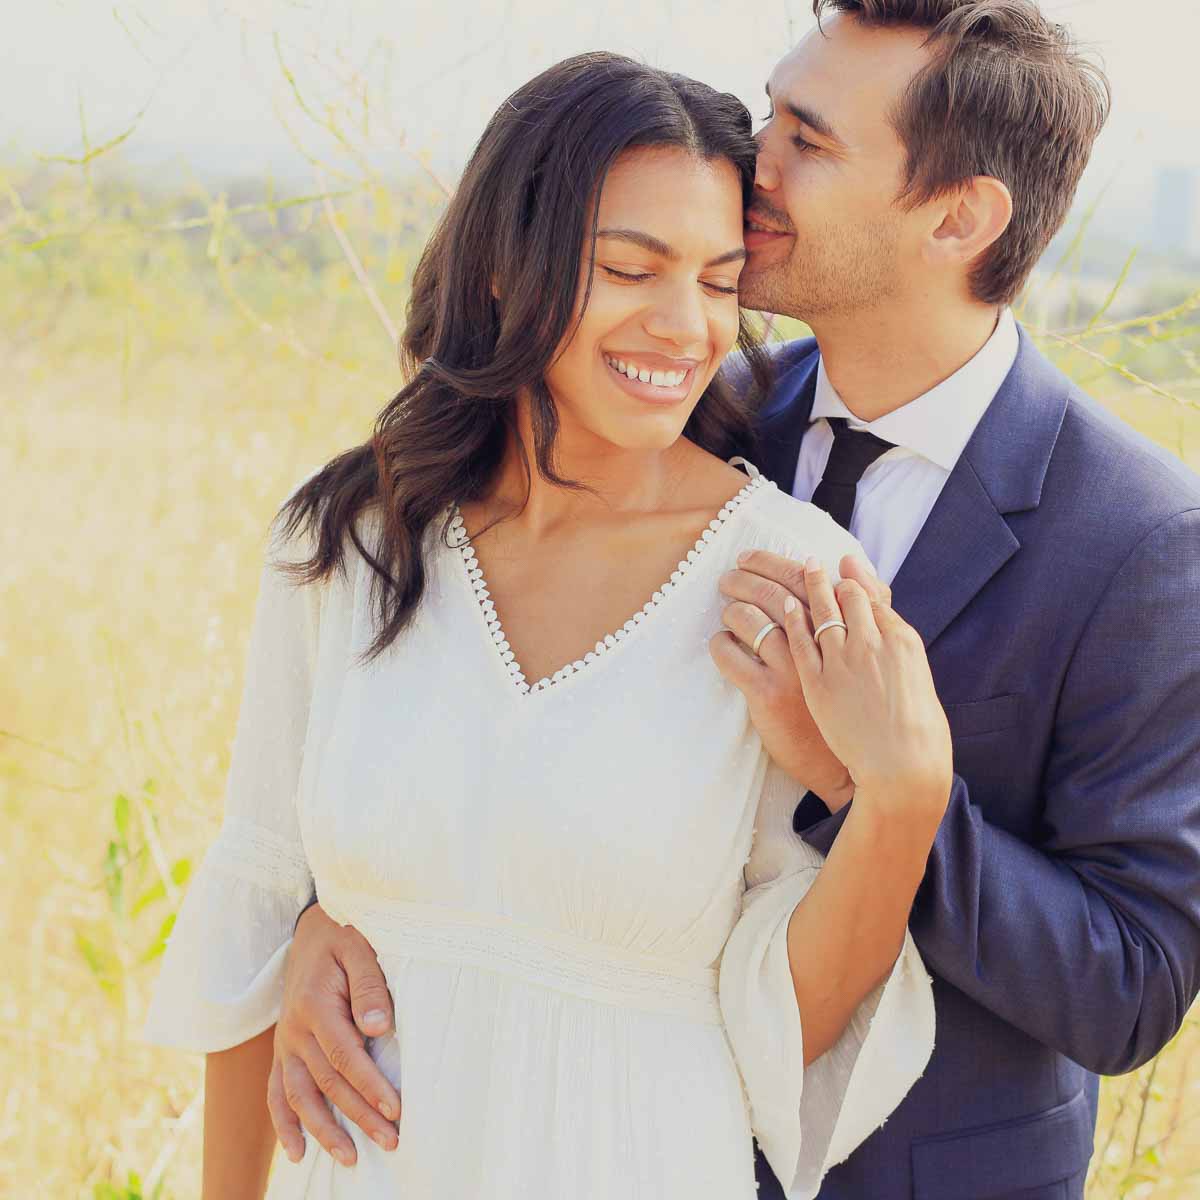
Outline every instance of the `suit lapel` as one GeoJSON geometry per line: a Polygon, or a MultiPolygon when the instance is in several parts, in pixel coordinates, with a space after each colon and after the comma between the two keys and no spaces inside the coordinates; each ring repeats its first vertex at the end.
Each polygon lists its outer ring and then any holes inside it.
{"type": "Polygon", "coordinates": [[[1021,546],[1005,518],[1009,514],[1036,508],[1066,408],[1071,383],[1039,353],[1023,329],[1016,361],[948,479],[930,515],[892,584],[895,610],[918,630],[928,648],[1021,546]]]}
{"type": "Polygon", "coordinates": [[[1020,545],[968,463],[960,459],[893,583],[893,603],[896,611],[920,633],[927,648],[1017,550],[1020,545]]]}
{"type": "Polygon", "coordinates": [[[815,351],[815,344],[806,339],[798,349],[805,351],[801,360],[782,367],[758,422],[758,450],[763,473],[784,491],[791,494],[794,484],[801,443],[807,428],[814,401],[818,357],[815,351]]]}

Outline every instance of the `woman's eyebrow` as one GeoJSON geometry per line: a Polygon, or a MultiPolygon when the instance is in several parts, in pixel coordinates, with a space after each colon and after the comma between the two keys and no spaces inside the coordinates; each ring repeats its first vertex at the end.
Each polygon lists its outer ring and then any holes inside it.
{"type": "MultiPolygon", "coordinates": [[[[678,254],[669,244],[651,234],[638,230],[627,228],[606,228],[598,231],[596,235],[597,239],[608,239],[628,242],[670,261],[678,260],[678,254]]],[[[747,253],[744,246],[732,249],[703,264],[706,268],[746,259],[747,253]]]]}

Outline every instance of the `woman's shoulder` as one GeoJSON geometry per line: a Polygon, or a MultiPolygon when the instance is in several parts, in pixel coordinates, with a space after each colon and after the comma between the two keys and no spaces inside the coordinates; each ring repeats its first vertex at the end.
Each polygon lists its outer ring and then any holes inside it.
{"type": "Polygon", "coordinates": [[[751,488],[740,514],[742,519],[737,524],[737,552],[747,549],[762,549],[796,561],[802,561],[810,556],[817,556],[836,577],[840,559],[848,553],[866,557],[861,544],[826,512],[809,502],[799,500],[761,475],[751,481],[751,488]]]}

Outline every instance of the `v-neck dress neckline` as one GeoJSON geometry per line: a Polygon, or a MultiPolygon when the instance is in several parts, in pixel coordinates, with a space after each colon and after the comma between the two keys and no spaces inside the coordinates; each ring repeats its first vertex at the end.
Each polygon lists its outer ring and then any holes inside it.
{"type": "Polygon", "coordinates": [[[758,491],[777,487],[765,475],[756,474],[714,514],[669,577],[656,588],[645,604],[616,629],[606,634],[582,657],[566,663],[549,675],[530,684],[507,637],[458,505],[453,504],[453,516],[448,532],[450,546],[461,557],[461,576],[470,585],[494,656],[508,676],[515,691],[521,696],[531,696],[548,691],[613,653],[665,604],[709,547],[719,539],[734,513],[758,491]]]}

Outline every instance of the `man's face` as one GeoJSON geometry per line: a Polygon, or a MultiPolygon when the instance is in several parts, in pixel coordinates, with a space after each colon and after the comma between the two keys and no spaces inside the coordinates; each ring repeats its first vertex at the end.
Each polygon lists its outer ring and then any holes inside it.
{"type": "Polygon", "coordinates": [[[754,200],[747,213],[746,247],[750,255],[741,279],[742,305],[811,321],[852,316],[892,302],[920,288],[919,245],[927,229],[928,214],[904,208],[895,200],[904,182],[905,150],[888,117],[916,72],[929,60],[922,30],[865,27],[850,15],[840,14],[824,21],[824,33],[814,30],[776,66],[767,84],[770,113],[758,136],[760,146],[754,200]],[[765,226],[770,232],[755,232],[755,225],[765,226]]]}

